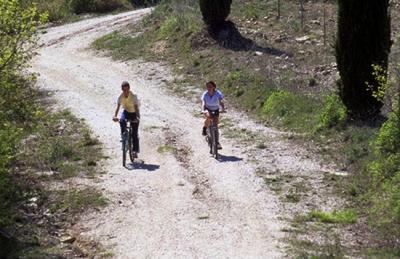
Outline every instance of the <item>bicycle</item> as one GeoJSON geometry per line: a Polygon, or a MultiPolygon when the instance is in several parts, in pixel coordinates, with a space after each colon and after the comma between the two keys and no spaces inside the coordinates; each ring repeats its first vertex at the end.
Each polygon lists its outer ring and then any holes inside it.
{"type": "Polygon", "coordinates": [[[211,118],[209,126],[207,128],[206,133],[206,137],[205,137],[210,149],[210,153],[215,159],[219,159],[218,148],[219,138],[219,134],[218,125],[215,120],[218,116],[219,113],[224,113],[221,111],[222,112],[216,111],[209,111],[210,117],[211,118]]]}
{"type": "Polygon", "coordinates": [[[133,155],[134,151],[133,152],[134,147],[133,132],[132,124],[139,124],[139,119],[131,120],[126,119],[127,126],[126,129],[122,135],[122,161],[124,168],[126,165],[126,158],[128,151],[129,153],[129,157],[131,162],[133,163],[135,158],[133,155]]]}

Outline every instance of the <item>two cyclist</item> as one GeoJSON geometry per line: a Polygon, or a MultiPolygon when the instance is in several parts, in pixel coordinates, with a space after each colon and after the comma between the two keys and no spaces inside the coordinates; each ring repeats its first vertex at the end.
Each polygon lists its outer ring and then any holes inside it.
{"type": "MultiPolygon", "coordinates": [[[[205,117],[204,125],[202,129],[202,135],[204,136],[207,134],[206,131],[212,120],[211,114],[214,114],[214,120],[218,125],[219,120],[219,116],[220,108],[221,106],[221,112],[225,112],[224,95],[218,90],[216,84],[212,81],[206,83],[207,90],[201,95],[202,106],[202,110],[205,117]]],[[[222,147],[218,141],[217,146],[218,149],[222,149],[222,147]]]]}
{"type": "MultiPolygon", "coordinates": [[[[118,98],[117,105],[113,119],[113,121],[120,123],[121,133],[121,137],[127,128],[127,124],[126,120],[131,120],[135,121],[140,119],[139,101],[137,95],[133,93],[130,89],[130,84],[126,81],[122,81],[121,88],[122,92],[118,98]],[[118,118],[118,113],[122,105],[123,110],[121,114],[120,118],[118,118]]],[[[211,122],[213,118],[218,125],[219,120],[219,116],[220,108],[221,106],[221,112],[225,112],[224,95],[218,90],[216,84],[212,81],[206,83],[207,90],[201,96],[202,105],[202,109],[205,119],[204,124],[202,130],[202,135],[206,136],[206,131],[211,122]],[[211,114],[214,114],[214,118],[211,117],[211,114]]],[[[133,123],[133,146],[134,150],[133,157],[136,158],[139,151],[139,146],[138,131],[139,123],[133,123]]],[[[218,142],[218,149],[222,149],[222,146],[218,142]]]]}
{"type": "MultiPolygon", "coordinates": [[[[124,81],[121,85],[122,92],[118,98],[117,105],[113,119],[113,121],[120,123],[121,133],[121,137],[127,128],[127,124],[126,120],[137,121],[140,119],[139,102],[137,95],[130,90],[130,86],[128,82],[124,81]],[[118,113],[122,105],[123,110],[119,119],[118,117],[118,113]]],[[[139,151],[139,146],[138,131],[139,123],[132,123],[133,133],[133,157],[136,158],[139,151]]]]}

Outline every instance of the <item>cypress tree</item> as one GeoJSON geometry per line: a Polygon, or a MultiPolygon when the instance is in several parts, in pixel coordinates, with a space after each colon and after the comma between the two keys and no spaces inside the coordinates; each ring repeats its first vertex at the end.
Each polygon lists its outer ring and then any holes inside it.
{"type": "Polygon", "coordinates": [[[390,52],[391,43],[390,34],[390,23],[389,0],[339,0],[338,23],[338,28],[336,46],[336,57],[340,78],[338,83],[340,96],[343,102],[348,107],[349,115],[355,118],[365,119],[369,117],[378,115],[383,104],[382,101],[373,97],[373,93],[378,90],[379,84],[373,74],[373,65],[378,65],[386,71],[388,66],[388,56],[390,52]]]}
{"type": "Polygon", "coordinates": [[[203,17],[204,22],[211,28],[215,28],[219,26],[224,23],[230,12],[230,8],[231,6],[232,0],[199,0],[200,7],[203,17]]]}

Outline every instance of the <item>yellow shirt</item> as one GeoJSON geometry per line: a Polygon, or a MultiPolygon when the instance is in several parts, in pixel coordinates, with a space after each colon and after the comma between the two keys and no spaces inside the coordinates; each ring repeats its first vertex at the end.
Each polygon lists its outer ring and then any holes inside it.
{"type": "Polygon", "coordinates": [[[135,105],[138,105],[138,100],[137,95],[133,94],[130,90],[128,97],[125,97],[123,93],[119,96],[118,100],[118,104],[122,106],[124,110],[131,113],[136,112],[135,109],[135,105]]]}

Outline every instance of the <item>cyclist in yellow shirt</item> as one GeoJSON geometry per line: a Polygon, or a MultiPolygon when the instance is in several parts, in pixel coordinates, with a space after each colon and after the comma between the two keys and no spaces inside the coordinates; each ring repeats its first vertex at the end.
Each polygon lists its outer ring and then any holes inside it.
{"type": "MultiPolygon", "coordinates": [[[[127,125],[126,120],[136,120],[140,118],[139,103],[137,95],[133,94],[130,90],[130,86],[128,82],[124,81],[121,85],[122,93],[118,98],[117,105],[113,119],[113,121],[117,122],[119,121],[121,129],[121,136],[125,132],[127,125]],[[118,113],[121,106],[122,106],[123,110],[119,119],[118,117],[118,113]]],[[[136,159],[139,151],[139,146],[138,131],[139,123],[132,123],[133,133],[133,149],[134,153],[133,155],[136,159]]]]}

